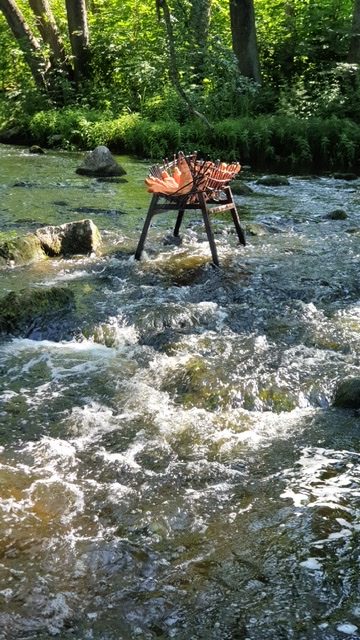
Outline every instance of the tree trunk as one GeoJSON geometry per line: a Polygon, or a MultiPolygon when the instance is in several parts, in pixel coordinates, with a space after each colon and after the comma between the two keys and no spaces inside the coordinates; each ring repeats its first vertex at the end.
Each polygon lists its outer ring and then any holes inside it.
{"type": "Polygon", "coordinates": [[[350,44],[348,58],[348,62],[360,64],[360,0],[354,0],[352,25],[350,39],[350,44]]]}
{"type": "Polygon", "coordinates": [[[66,7],[70,39],[74,64],[75,79],[78,82],[85,78],[88,72],[89,52],[89,35],[86,4],[85,0],[66,0],[66,7]]]}
{"type": "Polygon", "coordinates": [[[0,9],[3,13],[12,32],[24,54],[26,61],[29,66],[36,84],[41,89],[46,88],[45,74],[48,68],[48,63],[41,53],[40,48],[40,44],[33,34],[30,28],[27,24],[23,15],[14,0],[0,0],[0,9]]]}
{"type": "Polygon", "coordinates": [[[192,0],[191,5],[190,22],[195,44],[193,55],[193,59],[195,79],[197,82],[201,83],[205,76],[206,57],[208,36],[210,24],[211,8],[211,0],[192,0]]]}
{"type": "Polygon", "coordinates": [[[261,82],[261,76],[256,37],[255,16],[254,5],[253,0],[230,0],[230,14],[233,50],[237,58],[240,72],[244,76],[251,79],[260,84],[261,82]]]}
{"type": "Polygon", "coordinates": [[[38,28],[44,42],[44,43],[48,44],[52,53],[53,63],[57,66],[66,66],[66,56],[64,47],[50,6],[48,0],[29,0],[29,4],[35,15],[38,28]]]}
{"type": "Polygon", "coordinates": [[[169,74],[174,87],[180,97],[187,105],[191,113],[201,119],[209,127],[213,127],[204,115],[196,110],[192,102],[183,88],[181,84],[179,74],[176,53],[175,44],[170,11],[166,0],[156,0],[156,7],[159,19],[162,12],[164,18],[169,50],[169,74]]]}

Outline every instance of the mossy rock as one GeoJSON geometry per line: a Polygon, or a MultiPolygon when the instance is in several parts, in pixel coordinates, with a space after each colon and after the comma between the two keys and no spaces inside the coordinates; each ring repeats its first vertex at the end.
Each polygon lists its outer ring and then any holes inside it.
{"type": "Polygon", "coordinates": [[[252,189],[248,185],[243,182],[239,180],[236,181],[231,183],[231,188],[233,195],[237,195],[244,196],[250,195],[254,193],[252,189]]]}
{"type": "Polygon", "coordinates": [[[23,332],[36,325],[39,320],[50,319],[58,315],[60,311],[67,311],[75,307],[74,293],[67,288],[61,287],[45,288],[22,290],[19,292],[11,292],[0,300],[0,334],[18,334],[23,332]]]}
{"type": "Polygon", "coordinates": [[[247,222],[245,226],[245,230],[247,235],[254,236],[262,236],[269,235],[270,232],[268,228],[264,225],[260,223],[257,223],[247,222]]]}
{"type": "Polygon", "coordinates": [[[0,265],[6,266],[13,263],[17,265],[27,264],[34,261],[43,259],[46,257],[39,239],[33,234],[29,234],[23,237],[19,236],[9,238],[3,241],[0,240],[0,265]]]}
{"type": "Polygon", "coordinates": [[[359,177],[354,173],[348,172],[343,173],[339,172],[333,174],[333,178],[336,179],[350,181],[355,180],[359,177]]]}
{"type": "Polygon", "coordinates": [[[32,154],[42,155],[46,153],[45,152],[40,146],[36,145],[32,145],[29,149],[29,153],[32,154]]]}
{"type": "Polygon", "coordinates": [[[225,408],[231,403],[232,395],[232,391],[230,386],[219,382],[224,373],[211,367],[200,357],[192,357],[188,362],[169,376],[162,389],[174,396],[175,402],[187,408],[197,407],[212,411],[225,408]]]}
{"type": "Polygon", "coordinates": [[[264,176],[258,179],[256,183],[256,184],[266,186],[274,186],[272,187],[281,186],[287,186],[290,184],[288,179],[286,177],[277,175],[267,175],[269,176],[264,176]]]}
{"type": "Polygon", "coordinates": [[[57,226],[47,226],[37,230],[36,235],[44,250],[47,255],[52,257],[62,255],[67,256],[81,254],[88,254],[99,251],[102,242],[99,230],[95,224],[89,219],[67,223],[57,226]]]}
{"type": "Polygon", "coordinates": [[[333,220],[344,220],[348,218],[348,215],[345,210],[341,209],[337,209],[328,213],[324,216],[326,219],[333,220]]]}
{"type": "Polygon", "coordinates": [[[351,227],[353,228],[346,229],[346,233],[354,235],[360,235],[360,227],[351,227]]]}
{"type": "Polygon", "coordinates": [[[264,404],[265,410],[271,410],[276,413],[293,411],[296,407],[296,401],[286,390],[276,387],[271,387],[269,388],[264,388],[259,391],[259,398],[264,404]]]}
{"type": "Polygon", "coordinates": [[[360,409],[360,378],[354,378],[348,378],[340,382],[338,386],[335,391],[333,399],[333,406],[339,408],[360,409]]]}

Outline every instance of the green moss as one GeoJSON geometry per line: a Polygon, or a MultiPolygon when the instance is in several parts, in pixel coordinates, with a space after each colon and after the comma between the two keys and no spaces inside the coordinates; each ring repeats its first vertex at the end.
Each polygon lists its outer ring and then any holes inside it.
{"type": "Polygon", "coordinates": [[[46,257],[41,245],[40,240],[33,234],[29,234],[23,237],[17,236],[8,238],[4,240],[0,237],[0,265],[6,265],[14,262],[17,265],[26,264],[46,257]]]}
{"type": "Polygon", "coordinates": [[[74,307],[74,295],[69,289],[53,287],[49,289],[44,288],[38,289],[23,290],[17,293],[11,292],[0,300],[0,333],[18,334],[29,327],[34,325],[39,318],[50,318],[57,314],[62,310],[67,310],[74,307]]]}
{"type": "Polygon", "coordinates": [[[294,399],[290,397],[287,391],[276,387],[271,387],[267,388],[264,388],[259,391],[259,398],[265,405],[267,410],[271,410],[277,413],[285,411],[291,411],[296,408],[296,403],[294,399]]]}
{"type": "Polygon", "coordinates": [[[230,386],[222,383],[223,373],[218,371],[207,363],[200,357],[192,357],[181,369],[177,369],[167,380],[163,388],[166,391],[175,396],[175,401],[187,408],[198,407],[211,411],[225,408],[231,400],[232,394],[230,386]]]}

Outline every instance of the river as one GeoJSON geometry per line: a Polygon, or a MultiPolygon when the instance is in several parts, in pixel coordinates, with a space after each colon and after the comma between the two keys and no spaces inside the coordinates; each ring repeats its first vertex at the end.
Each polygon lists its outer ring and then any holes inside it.
{"type": "Polygon", "coordinates": [[[172,214],[159,214],[150,230],[141,263],[132,258],[150,198],[143,185],[148,164],[120,157],[128,173],[126,183],[112,184],[75,175],[81,155],[48,151],[45,156],[33,156],[21,148],[0,146],[0,231],[23,233],[48,224],[91,218],[102,232],[105,248],[103,256],[50,260],[0,271],[2,293],[29,287],[67,286],[75,293],[77,310],[26,336],[3,341],[0,347],[0,640],[166,640],[337,640],[360,637],[360,417],[356,411],[333,409],[331,399],[338,380],[360,373],[360,179],[351,182],[325,177],[290,177],[288,186],[267,187],[248,181],[255,193],[237,199],[249,230],[247,247],[239,246],[228,218],[216,217],[215,224],[221,269],[213,268],[204,229],[195,212],[187,214],[181,247],[162,243],[174,224],[172,214]],[[346,220],[329,220],[325,215],[341,207],[349,214],[346,220]]]}

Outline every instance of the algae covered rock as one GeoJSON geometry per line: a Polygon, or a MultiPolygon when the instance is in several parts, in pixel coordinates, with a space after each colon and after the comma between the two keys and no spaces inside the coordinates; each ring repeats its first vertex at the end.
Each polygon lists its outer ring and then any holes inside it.
{"type": "Polygon", "coordinates": [[[42,155],[46,153],[45,152],[40,146],[36,145],[32,145],[29,149],[29,153],[32,154],[42,155]]]}
{"type": "Polygon", "coordinates": [[[18,292],[10,292],[0,300],[0,334],[17,334],[27,332],[30,328],[33,329],[36,325],[45,320],[49,322],[53,317],[57,317],[61,311],[66,312],[75,307],[74,295],[70,290],[64,287],[58,287],[46,288],[36,289],[22,290],[18,292]]]}
{"type": "Polygon", "coordinates": [[[348,218],[348,215],[346,211],[342,209],[336,209],[332,211],[331,211],[324,216],[326,219],[333,220],[344,220],[348,218]]]}
{"type": "Polygon", "coordinates": [[[335,391],[333,399],[333,406],[340,408],[360,409],[360,378],[352,377],[354,378],[348,378],[340,382],[338,386],[335,391]]]}
{"type": "Polygon", "coordinates": [[[231,188],[233,195],[240,195],[245,196],[250,195],[254,193],[252,189],[246,184],[240,180],[235,181],[231,183],[231,188]]]}
{"type": "Polygon", "coordinates": [[[349,181],[355,180],[359,177],[354,173],[348,172],[343,173],[339,172],[333,174],[333,178],[335,179],[349,181]]]}
{"type": "Polygon", "coordinates": [[[101,236],[97,227],[90,219],[86,219],[57,226],[47,226],[37,230],[36,235],[46,255],[52,257],[61,255],[65,256],[81,254],[89,254],[98,251],[101,245],[101,236]]]}
{"type": "Polygon", "coordinates": [[[100,145],[92,151],[87,153],[81,166],[76,169],[77,174],[96,177],[121,176],[126,174],[126,172],[120,164],[115,160],[110,151],[106,146],[100,145]]]}
{"type": "Polygon", "coordinates": [[[3,265],[3,266],[12,264],[21,265],[45,258],[46,256],[39,238],[34,234],[29,234],[22,237],[18,236],[0,241],[0,266],[3,265]]]}
{"type": "Polygon", "coordinates": [[[245,228],[246,234],[247,234],[251,236],[261,237],[259,236],[269,235],[270,232],[268,228],[264,225],[260,223],[252,222],[247,222],[245,228]]]}

